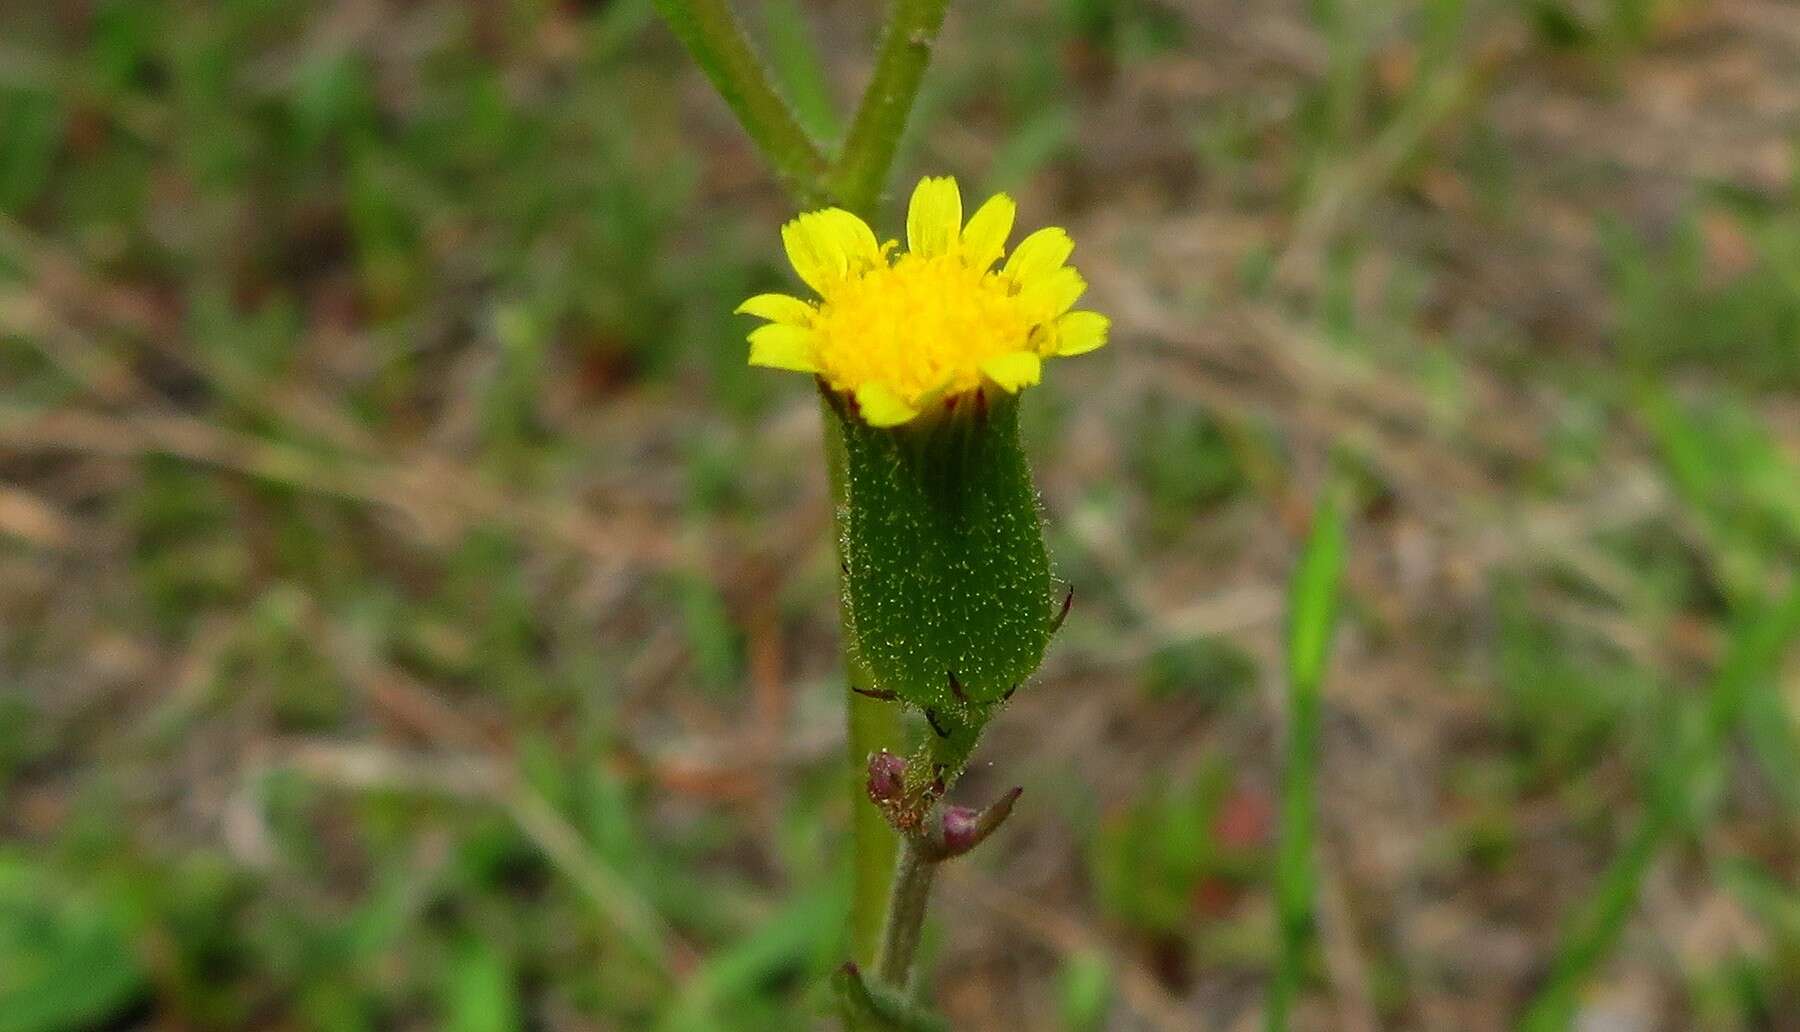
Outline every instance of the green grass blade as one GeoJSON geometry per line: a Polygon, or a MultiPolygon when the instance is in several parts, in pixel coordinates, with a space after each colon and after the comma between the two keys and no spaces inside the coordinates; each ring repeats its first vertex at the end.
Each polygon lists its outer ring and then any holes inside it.
{"type": "Polygon", "coordinates": [[[828,883],[799,894],[734,943],[717,951],[690,975],[657,1027],[662,1032],[702,1032],[722,1026],[718,1015],[755,1000],[760,988],[787,973],[804,972],[839,940],[839,923],[845,904],[845,889],[841,883],[828,883]]]}
{"type": "Polygon", "coordinates": [[[1339,601],[1339,589],[1344,561],[1346,532],[1339,502],[1333,497],[1326,497],[1315,514],[1312,528],[1290,585],[1288,649],[1289,673],[1296,696],[1311,695],[1315,700],[1324,674],[1339,601]]]}
{"type": "Polygon", "coordinates": [[[521,1027],[520,1008],[514,977],[507,959],[494,945],[473,938],[461,947],[451,962],[443,993],[445,1027],[451,1032],[515,1032],[521,1027]]]}
{"type": "MultiPolygon", "coordinates": [[[[1758,493],[1758,484],[1787,485],[1800,481],[1800,469],[1787,461],[1754,417],[1744,413],[1735,432],[1697,417],[1662,385],[1648,380],[1639,387],[1639,412],[1654,436],[1681,502],[1696,516],[1704,539],[1704,547],[1734,611],[1762,604],[1767,571],[1784,563],[1791,540],[1784,514],[1795,511],[1782,487],[1758,493]]],[[[1786,701],[1772,679],[1754,686],[1742,704],[1741,719],[1750,744],[1773,789],[1790,809],[1800,810],[1800,749],[1786,701]]]]}
{"type": "Polygon", "coordinates": [[[62,878],[53,869],[27,857],[11,852],[0,853],[0,1032],[51,1032],[102,1027],[148,991],[145,975],[133,953],[126,918],[118,901],[62,878]]]}
{"type": "Polygon", "coordinates": [[[1337,616],[1346,537],[1343,516],[1336,498],[1328,493],[1315,514],[1313,525],[1290,585],[1288,642],[1289,688],[1288,734],[1282,786],[1275,889],[1279,937],[1277,965],[1270,984],[1266,1027],[1272,1032],[1284,1031],[1301,982],[1306,953],[1313,931],[1314,870],[1313,859],[1317,808],[1316,787],[1322,684],[1337,616]]]}
{"type": "Polygon", "coordinates": [[[1522,1032],[1558,1032],[1571,1026],[1580,986],[1613,949],[1651,865],[1672,832],[1679,828],[1689,808],[1687,787],[1723,745],[1725,737],[1741,715],[1746,701],[1778,670],[1785,651],[1800,635],[1800,584],[1778,605],[1765,607],[1740,620],[1733,633],[1730,650],[1708,693],[1704,717],[1697,734],[1680,737],[1660,753],[1668,758],[1653,778],[1653,789],[1643,817],[1589,899],[1572,920],[1554,960],[1548,980],[1519,1023],[1522,1032]]]}

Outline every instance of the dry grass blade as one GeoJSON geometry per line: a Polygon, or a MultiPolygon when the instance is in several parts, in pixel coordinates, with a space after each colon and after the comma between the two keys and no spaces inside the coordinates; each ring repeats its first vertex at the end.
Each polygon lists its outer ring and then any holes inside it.
{"type": "Polygon", "coordinates": [[[637,892],[623,875],[603,863],[586,847],[577,831],[538,793],[511,770],[481,755],[407,755],[375,745],[354,743],[308,742],[295,745],[283,755],[283,762],[312,779],[359,791],[377,790],[436,794],[486,802],[503,808],[524,835],[592,903],[597,914],[632,944],[633,949],[671,979],[690,966],[696,951],[637,892]]]}

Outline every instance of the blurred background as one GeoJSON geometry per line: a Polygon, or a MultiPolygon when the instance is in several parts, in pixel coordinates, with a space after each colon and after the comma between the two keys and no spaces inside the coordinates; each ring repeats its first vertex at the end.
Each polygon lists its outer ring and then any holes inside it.
{"type": "MultiPolygon", "coordinates": [[[[746,368],[740,298],[793,285],[776,234],[791,205],[645,0],[0,1],[0,1032],[121,1029],[784,1030],[818,1026],[819,981],[844,955],[843,705],[817,409],[805,379],[746,368]]],[[[1025,412],[1057,569],[1078,599],[1041,675],[996,722],[959,797],[1028,788],[1004,833],[941,878],[927,955],[932,993],[960,1029],[1257,1029],[1277,936],[1268,883],[1286,692],[1280,650],[1286,580],[1312,505],[1334,462],[1356,483],[1345,617],[1324,699],[1317,925],[1298,1029],[1800,1030],[1800,659],[1768,616],[1800,553],[1800,10],[1785,0],[986,0],[955,4],[894,178],[953,172],[970,195],[1013,191],[1025,226],[1067,225],[1114,342],[1031,391],[1025,412]]],[[[745,0],[737,6],[810,129],[831,138],[869,70],[879,6],[850,0],[745,0]]]]}

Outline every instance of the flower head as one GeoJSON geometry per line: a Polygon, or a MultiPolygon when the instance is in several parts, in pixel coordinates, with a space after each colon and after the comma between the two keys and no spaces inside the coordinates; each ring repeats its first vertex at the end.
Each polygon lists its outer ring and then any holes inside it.
{"type": "Polygon", "coordinates": [[[907,218],[907,249],[899,252],[896,241],[880,244],[870,226],[846,210],[830,208],[803,214],[782,227],[783,245],[800,278],[819,296],[817,302],[779,293],[752,296],[737,311],[770,320],[750,333],[750,364],[817,374],[830,389],[853,398],[863,420],[876,427],[907,423],[934,402],[951,399],[991,385],[1012,394],[1039,381],[1043,358],[1081,354],[1104,345],[1110,321],[1096,312],[1071,310],[1087,284],[1067,260],[1074,245],[1065,231],[1051,226],[1028,235],[997,270],[1017,208],[1005,193],[990,198],[964,224],[960,193],[954,178],[924,178],[913,192],[907,218]]]}

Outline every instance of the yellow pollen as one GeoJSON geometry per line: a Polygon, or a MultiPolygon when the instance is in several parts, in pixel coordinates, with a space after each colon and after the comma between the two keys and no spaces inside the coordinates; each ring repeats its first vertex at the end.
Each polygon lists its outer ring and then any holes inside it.
{"type": "Polygon", "coordinates": [[[981,386],[983,362],[1026,348],[1033,324],[1005,279],[973,269],[956,253],[928,258],[907,253],[890,265],[875,267],[862,276],[847,279],[825,294],[815,324],[819,371],[833,388],[851,391],[868,383],[883,383],[903,399],[917,399],[932,393],[957,394],[981,386]]]}

